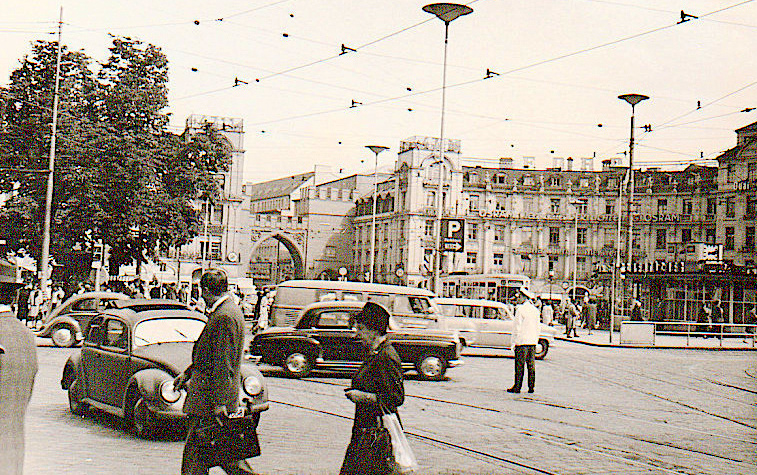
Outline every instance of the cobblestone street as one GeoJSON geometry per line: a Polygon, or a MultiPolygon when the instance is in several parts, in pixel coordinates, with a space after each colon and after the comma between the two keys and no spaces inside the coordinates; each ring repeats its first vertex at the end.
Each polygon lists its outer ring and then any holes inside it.
{"type": "MultiPolygon", "coordinates": [[[[542,473],[571,474],[608,473],[753,474],[757,469],[757,380],[757,359],[753,352],[609,349],[559,342],[544,361],[537,362],[537,393],[513,395],[503,391],[512,383],[513,359],[493,351],[469,350],[463,366],[449,371],[447,380],[439,383],[417,381],[411,375],[406,382],[407,399],[400,412],[423,473],[542,473]]],[[[117,418],[91,411],[84,419],[69,413],[66,395],[58,386],[64,361],[73,350],[39,347],[40,368],[27,418],[27,474],[178,474],[183,443],[179,432],[161,441],[134,439],[117,418]]],[[[263,455],[253,460],[255,469],[264,474],[337,473],[348,441],[353,405],[344,398],[342,388],[350,382],[343,376],[318,374],[307,380],[291,380],[270,367],[267,374],[272,402],[259,427],[263,455]]]]}

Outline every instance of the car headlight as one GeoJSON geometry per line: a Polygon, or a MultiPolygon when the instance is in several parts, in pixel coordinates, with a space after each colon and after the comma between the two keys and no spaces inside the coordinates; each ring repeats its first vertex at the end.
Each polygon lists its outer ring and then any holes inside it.
{"type": "Polygon", "coordinates": [[[253,397],[256,396],[262,392],[263,387],[262,383],[258,377],[254,376],[249,376],[243,379],[243,389],[246,394],[253,397]]]}
{"type": "Polygon", "coordinates": [[[160,395],[162,399],[166,402],[170,404],[176,403],[181,397],[181,392],[174,390],[173,380],[166,380],[161,384],[160,389],[160,395]]]}

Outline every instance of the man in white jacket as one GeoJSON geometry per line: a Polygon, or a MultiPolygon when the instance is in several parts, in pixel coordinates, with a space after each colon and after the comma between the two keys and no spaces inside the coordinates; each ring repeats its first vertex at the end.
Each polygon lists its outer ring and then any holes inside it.
{"type": "Polygon", "coordinates": [[[515,381],[513,386],[506,391],[512,393],[520,393],[523,380],[524,366],[528,366],[528,392],[533,394],[535,386],[535,349],[540,333],[540,313],[532,302],[536,295],[522,286],[517,294],[518,304],[515,313],[512,340],[511,344],[515,352],[515,381]]]}

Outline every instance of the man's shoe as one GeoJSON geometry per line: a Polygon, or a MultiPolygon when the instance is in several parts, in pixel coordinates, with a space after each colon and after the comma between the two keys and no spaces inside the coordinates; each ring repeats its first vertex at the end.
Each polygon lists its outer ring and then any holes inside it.
{"type": "Polygon", "coordinates": [[[506,391],[510,393],[520,393],[520,389],[510,388],[506,390],[506,391]]]}
{"type": "Polygon", "coordinates": [[[534,388],[529,388],[528,391],[528,393],[534,393],[534,388]]]}

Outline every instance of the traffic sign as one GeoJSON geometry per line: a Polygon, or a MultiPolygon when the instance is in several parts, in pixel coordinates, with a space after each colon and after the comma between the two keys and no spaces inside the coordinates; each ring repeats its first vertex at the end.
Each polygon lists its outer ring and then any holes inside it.
{"type": "Polygon", "coordinates": [[[444,218],[441,222],[441,250],[443,251],[462,252],[464,248],[464,243],[465,223],[464,219],[448,218],[444,218]]]}

